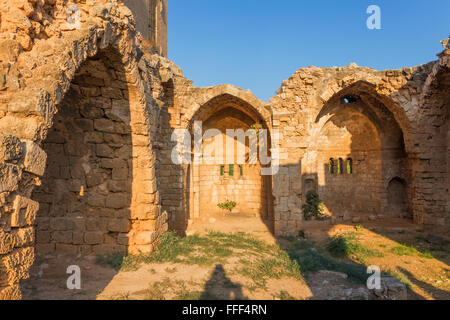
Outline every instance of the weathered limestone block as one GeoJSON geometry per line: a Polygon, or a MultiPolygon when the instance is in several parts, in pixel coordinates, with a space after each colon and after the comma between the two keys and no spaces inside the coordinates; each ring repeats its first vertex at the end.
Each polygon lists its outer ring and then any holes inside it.
{"type": "Polygon", "coordinates": [[[129,205],[129,197],[127,194],[123,193],[112,193],[107,195],[106,200],[106,207],[109,208],[118,209],[123,208],[129,205]]]}
{"type": "Polygon", "coordinates": [[[41,123],[39,119],[32,117],[21,118],[7,115],[0,119],[0,131],[4,134],[8,134],[16,136],[22,139],[26,139],[34,141],[39,137],[39,127],[41,123]]]}
{"type": "Polygon", "coordinates": [[[12,235],[14,239],[14,247],[16,248],[30,246],[34,244],[34,228],[32,227],[28,227],[26,228],[20,228],[12,231],[12,235]]]}
{"type": "Polygon", "coordinates": [[[36,214],[39,208],[39,203],[35,201],[25,197],[18,195],[16,195],[13,202],[13,211],[11,217],[11,227],[19,227],[32,226],[34,223],[36,218],[36,214]]]}
{"type": "Polygon", "coordinates": [[[5,287],[0,286],[0,300],[19,300],[23,297],[22,296],[19,285],[18,284],[14,284],[16,285],[13,285],[5,287]]]}
{"type": "Polygon", "coordinates": [[[23,150],[21,142],[19,138],[9,135],[4,135],[0,133],[0,162],[6,162],[20,159],[22,155],[23,150]]]}
{"type": "Polygon", "coordinates": [[[12,250],[14,246],[14,236],[10,233],[2,232],[4,231],[0,230],[0,255],[6,254],[12,251],[12,250]]]}
{"type": "Polygon", "coordinates": [[[32,173],[38,176],[42,176],[44,174],[46,165],[47,155],[44,150],[43,150],[35,143],[31,141],[26,141],[24,145],[25,154],[24,165],[24,171],[32,173]]]}
{"type": "Polygon", "coordinates": [[[130,231],[131,225],[129,219],[111,219],[108,224],[108,230],[112,232],[119,232],[126,233],[130,231]]]}
{"type": "Polygon", "coordinates": [[[19,166],[13,164],[3,163],[0,162],[0,192],[8,192],[15,191],[18,187],[22,174],[22,171],[19,166]]]}
{"type": "Polygon", "coordinates": [[[148,245],[153,243],[156,239],[156,233],[154,232],[147,231],[143,232],[137,232],[134,237],[134,244],[139,245],[148,245]]]}
{"type": "Polygon", "coordinates": [[[99,244],[103,243],[103,241],[104,233],[99,231],[87,231],[89,232],[85,232],[84,239],[86,244],[99,244]]]}
{"type": "Polygon", "coordinates": [[[34,260],[34,248],[29,247],[17,249],[8,254],[4,256],[0,257],[0,287],[10,285],[18,284],[19,280],[26,279],[30,276],[29,275],[28,271],[32,264],[34,260]]]}

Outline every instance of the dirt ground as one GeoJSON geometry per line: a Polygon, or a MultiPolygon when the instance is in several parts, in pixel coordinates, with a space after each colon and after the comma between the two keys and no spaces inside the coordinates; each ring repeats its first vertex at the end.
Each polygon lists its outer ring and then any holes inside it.
{"type": "MultiPolygon", "coordinates": [[[[363,288],[365,286],[346,279],[345,274],[325,271],[306,272],[304,280],[288,277],[270,278],[264,286],[255,286],[247,275],[235,271],[236,267],[245,256],[245,251],[232,256],[228,259],[209,266],[168,262],[143,264],[137,270],[119,271],[107,265],[99,265],[95,256],[38,256],[31,272],[31,278],[22,282],[24,299],[158,299],[218,299],[222,300],[233,299],[337,299],[339,290],[363,288]],[[78,265],[81,270],[81,290],[68,290],[66,283],[68,276],[65,269],[70,265],[78,265]]],[[[427,234],[418,229],[417,226],[402,220],[385,222],[373,222],[360,225],[331,225],[327,223],[312,223],[304,230],[307,241],[318,248],[324,248],[331,237],[340,234],[357,230],[358,237],[364,247],[382,252],[381,256],[368,258],[364,265],[378,265],[383,272],[388,272],[404,280],[408,285],[408,299],[450,299],[450,284],[449,251],[448,242],[440,246],[428,243],[425,239],[427,234]],[[402,255],[393,249],[406,244],[415,248],[414,253],[402,255]]],[[[265,224],[256,218],[230,216],[225,219],[218,218],[209,218],[188,227],[187,234],[203,234],[216,229],[222,232],[246,232],[267,243],[279,245],[282,249],[288,246],[292,240],[288,238],[274,238],[265,224]]]]}

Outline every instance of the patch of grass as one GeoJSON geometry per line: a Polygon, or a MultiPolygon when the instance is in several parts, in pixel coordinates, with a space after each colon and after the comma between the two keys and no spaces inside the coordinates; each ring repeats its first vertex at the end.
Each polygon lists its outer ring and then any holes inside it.
{"type": "Polygon", "coordinates": [[[156,282],[151,284],[147,290],[145,290],[145,294],[144,299],[147,300],[166,300],[165,297],[165,293],[167,293],[172,283],[169,279],[165,279],[164,281],[156,282]]]}
{"type": "Polygon", "coordinates": [[[422,253],[421,256],[422,257],[428,259],[434,259],[435,257],[429,252],[424,252],[426,253],[422,253]]]}
{"type": "Polygon", "coordinates": [[[180,293],[176,296],[175,300],[198,300],[203,299],[204,294],[200,291],[193,291],[183,290],[179,292],[180,293]]]}
{"type": "Polygon", "coordinates": [[[367,279],[366,267],[358,264],[341,262],[334,259],[325,254],[320,248],[317,248],[305,241],[301,241],[293,244],[287,251],[292,259],[298,262],[302,273],[311,272],[316,272],[320,270],[328,270],[341,272],[346,274],[349,276],[349,280],[360,283],[365,283],[367,279]]]}
{"type": "Polygon", "coordinates": [[[108,255],[97,255],[96,258],[96,263],[103,266],[109,266],[115,269],[116,270],[120,270],[124,257],[124,255],[120,253],[114,253],[116,254],[108,255]]]}
{"type": "Polygon", "coordinates": [[[303,278],[298,262],[291,259],[288,253],[277,247],[272,249],[273,251],[257,257],[255,260],[250,263],[243,263],[243,266],[237,268],[235,271],[236,272],[251,279],[255,287],[260,288],[265,288],[268,279],[280,279],[284,277],[291,277],[299,280],[303,280],[303,278]]]}
{"type": "Polygon", "coordinates": [[[111,296],[111,300],[130,300],[130,293],[128,292],[126,293],[121,293],[116,295],[112,297],[111,296]]]}
{"type": "Polygon", "coordinates": [[[273,295],[274,299],[283,300],[298,300],[292,296],[286,291],[283,290],[278,293],[279,294],[273,295]]]}
{"type": "Polygon", "coordinates": [[[194,235],[182,238],[172,232],[168,232],[161,236],[157,250],[153,253],[123,256],[123,254],[103,255],[97,257],[97,263],[110,266],[117,270],[128,271],[137,270],[140,264],[161,263],[181,263],[189,265],[193,265],[210,266],[219,263],[226,263],[227,259],[237,252],[237,250],[245,250],[246,256],[255,256],[274,251],[274,246],[253,238],[252,236],[244,233],[234,233],[230,234],[217,232],[210,232],[204,236],[194,235]]]}
{"type": "Polygon", "coordinates": [[[137,257],[130,255],[126,256],[122,253],[116,253],[108,255],[96,255],[96,263],[103,266],[109,266],[116,270],[127,271],[133,271],[138,269],[139,261],[137,257]]]}
{"type": "Polygon", "coordinates": [[[355,227],[356,232],[357,231],[361,231],[364,230],[364,226],[360,224],[356,226],[355,227]]]}
{"type": "Polygon", "coordinates": [[[391,248],[390,252],[394,253],[395,255],[402,256],[413,256],[419,254],[420,254],[418,250],[412,246],[405,245],[401,245],[399,246],[398,246],[391,248]]]}
{"type": "Polygon", "coordinates": [[[335,236],[331,238],[327,246],[327,250],[335,257],[347,257],[352,258],[362,263],[366,263],[367,259],[371,257],[384,257],[383,253],[376,250],[365,248],[360,242],[353,231],[348,233],[340,235],[335,236]]]}

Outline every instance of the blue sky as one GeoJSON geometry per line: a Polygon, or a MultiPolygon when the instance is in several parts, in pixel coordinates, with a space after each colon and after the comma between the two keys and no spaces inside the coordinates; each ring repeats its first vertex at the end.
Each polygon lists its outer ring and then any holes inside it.
{"type": "Polygon", "coordinates": [[[281,83],[299,68],[312,65],[329,67],[347,65],[351,62],[381,70],[415,66],[437,59],[436,54],[443,50],[439,41],[450,35],[450,0],[375,0],[371,1],[359,0],[331,1],[281,0],[277,1],[253,0],[168,0],[168,44],[169,58],[182,68],[184,74],[198,86],[208,86],[230,83],[242,88],[251,90],[257,97],[266,101],[275,94],[281,83]],[[367,15],[366,10],[371,3],[381,8],[381,30],[369,30],[366,26],[367,15]]]}

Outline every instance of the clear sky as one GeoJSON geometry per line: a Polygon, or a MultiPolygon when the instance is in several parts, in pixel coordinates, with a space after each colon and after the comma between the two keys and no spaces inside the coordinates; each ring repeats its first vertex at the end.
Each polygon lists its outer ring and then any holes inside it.
{"type": "Polygon", "coordinates": [[[450,0],[326,0],[322,1],[288,0],[168,0],[168,46],[169,58],[181,67],[186,77],[194,81],[195,86],[208,86],[229,83],[245,89],[249,89],[259,98],[266,101],[275,94],[281,83],[299,68],[313,65],[321,67],[344,66],[352,62],[380,70],[415,66],[437,59],[436,54],[443,50],[440,41],[450,35],[450,0]],[[366,20],[370,15],[366,13],[367,6],[374,4],[381,8],[381,30],[368,30],[366,20]]]}

